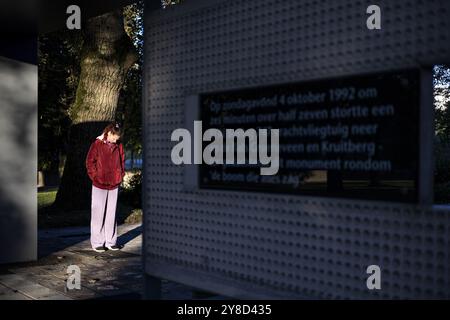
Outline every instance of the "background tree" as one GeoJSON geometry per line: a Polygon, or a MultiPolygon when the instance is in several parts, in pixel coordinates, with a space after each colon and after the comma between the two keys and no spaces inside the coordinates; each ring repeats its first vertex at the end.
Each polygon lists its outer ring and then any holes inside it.
{"type": "Polygon", "coordinates": [[[450,138],[450,108],[449,110],[450,102],[450,66],[438,65],[434,67],[434,75],[433,79],[434,89],[435,116],[436,122],[436,132],[437,136],[443,137],[450,138]]]}
{"type": "Polygon", "coordinates": [[[183,2],[183,0],[161,0],[162,7],[165,8],[171,5],[174,5],[179,4],[183,2]]]}
{"type": "Polygon", "coordinates": [[[434,67],[434,76],[433,80],[434,88],[435,118],[435,131],[434,152],[435,160],[434,181],[435,203],[450,203],[450,66],[439,65],[434,67]]]}
{"type": "Polygon", "coordinates": [[[67,155],[63,174],[54,205],[55,207],[65,209],[81,209],[89,207],[90,201],[90,182],[85,170],[85,158],[90,145],[101,132],[108,122],[116,120],[116,114],[119,96],[128,71],[138,59],[135,47],[124,29],[124,19],[122,9],[89,19],[87,23],[82,29],[82,36],[83,42],[80,59],[80,74],[75,99],[68,112],[71,122],[67,155]]]}
{"type": "Polygon", "coordinates": [[[39,55],[38,70],[39,74],[38,93],[39,106],[38,111],[38,170],[43,170],[46,174],[46,180],[51,184],[58,184],[57,178],[60,170],[64,163],[66,142],[70,120],[68,113],[69,106],[73,103],[79,75],[79,60],[81,49],[81,33],[77,31],[69,31],[65,29],[63,30],[43,35],[39,37],[39,55]],[[55,181],[50,181],[49,177],[56,177],[55,181]]]}
{"type": "Polygon", "coordinates": [[[127,153],[127,159],[132,163],[135,158],[140,158],[142,151],[142,114],[141,110],[142,100],[142,73],[144,41],[143,38],[143,15],[144,5],[142,0],[132,5],[128,6],[124,9],[125,27],[126,32],[132,40],[137,50],[138,60],[130,69],[126,77],[125,83],[121,91],[118,108],[118,118],[123,122],[124,136],[123,142],[127,153]]]}
{"type": "MultiPolygon", "coordinates": [[[[114,106],[107,113],[103,110],[95,115],[95,109],[90,102],[83,99],[89,93],[84,86],[89,83],[89,71],[86,60],[90,52],[100,57],[99,52],[95,52],[95,44],[102,44],[103,49],[108,48],[108,43],[116,43],[112,46],[119,56],[125,54],[127,46],[131,49],[129,40],[125,46],[121,43],[125,35],[120,27],[120,20],[117,15],[111,24],[105,24],[105,17],[96,20],[101,22],[96,25],[94,20],[89,22],[89,32],[85,25],[81,31],[64,29],[40,36],[39,41],[39,154],[39,170],[50,172],[58,178],[64,167],[64,176],[55,205],[68,209],[87,208],[89,199],[89,181],[84,179],[83,155],[88,147],[87,142],[97,136],[103,125],[98,123],[113,118],[114,106]],[[116,38],[107,35],[107,33],[116,34],[116,38]],[[71,154],[67,162],[65,162],[67,153],[71,154]],[[116,30],[110,30],[112,25],[116,26],[116,30]],[[102,114],[108,114],[103,119],[102,114]]],[[[132,5],[125,7],[123,11],[124,21],[123,29],[136,48],[137,60],[127,71],[117,78],[123,78],[115,113],[116,120],[122,121],[124,131],[123,140],[128,159],[140,156],[142,151],[142,132],[141,101],[142,84],[141,79],[143,55],[143,1],[139,1],[132,5]]],[[[111,77],[99,70],[97,80],[103,83],[111,77]]],[[[182,2],[178,1],[161,1],[162,7],[182,2]]],[[[103,54],[103,59],[109,59],[109,54],[103,54]]],[[[55,185],[59,181],[45,181],[55,185]]],[[[91,92],[96,90],[88,85],[91,92]]],[[[115,103],[109,103],[112,107],[115,103]]]]}

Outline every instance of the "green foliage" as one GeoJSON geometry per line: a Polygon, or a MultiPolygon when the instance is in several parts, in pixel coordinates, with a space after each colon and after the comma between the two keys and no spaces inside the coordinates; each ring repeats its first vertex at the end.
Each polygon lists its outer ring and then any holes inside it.
{"type": "Polygon", "coordinates": [[[442,65],[440,66],[435,66],[433,82],[434,86],[435,110],[435,130],[434,153],[435,160],[434,181],[434,185],[435,203],[450,203],[450,68],[442,65]]]}
{"type": "Polygon", "coordinates": [[[57,190],[52,190],[50,191],[46,191],[38,192],[37,198],[38,202],[38,209],[41,209],[49,206],[52,205],[56,197],[57,190]]]}
{"type": "Polygon", "coordinates": [[[124,8],[124,25],[125,31],[132,40],[139,53],[141,59],[143,55],[143,44],[144,40],[143,33],[144,23],[143,19],[144,7],[144,1],[139,1],[135,3],[124,8]]]}
{"type": "Polygon", "coordinates": [[[447,102],[442,109],[435,109],[435,134],[442,139],[450,138],[450,102],[447,102]]]}
{"type": "Polygon", "coordinates": [[[82,43],[81,32],[77,31],[62,30],[57,32],[41,35],[38,40],[39,42],[38,55],[39,53],[38,68],[39,81],[38,84],[38,151],[38,166],[39,170],[48,170],[57,171],[59,164],[59,155],[64,152],[64,146],[68,133],[68,129],[71,123],[69,110],[75,99],[75,94],[78,83],[79,71],[79,62],[82,43]]]}
{"type": "Polygon", "coordinates": [[[129,70],[120,94],[118,107],[117,118],[121,120],[123,125],[123,141],[125,149],[130,151],[137,155],[142,153],[142,106],[142,83],[141,79],[143,59],[143,17],[144,3],[140,1],[124,8],[124,20],[125,30],[132,40],[136,48],[138,55],[138,62],[129,70]]]}
{"type": "Polygon", "coordinates": [[[450,71],[450,67],[441,65],[434,67],[434,75],[433,79],[434,89],[435,117],[435,127],[436,135],[440,137],[442,141],[446,138],[450,137],[450,71]]]}
{"type": "Polygon", "coordinates": [[[142,218],[143,214],[142,209],[133,209],[130,214],[126,217],[125,222],[125,223],[130,224],[142,223],[142,218]]]}
{"type": "Polygon", "coordinates": [[[142,208],[142,202],[141,204],[142,194],[142,171],[138,170],[137,170],[130,180],[129,183],[129,188],[123,189],[122,194],[122,199],[127,203],[134,208],[142,208]]]}
{"type": "Polygon", "coordinates": [[[169,6],[179,4],[183,2],[185,0],[161,0],[162,6],[164,8],[168,7],[169,6]]]}
{"type": "Polygon", "coordinates": [[[434,68],[434,72],[433,83],[435,87],[445,87],[449,88],[450,84],[450,70],[449,66],[443,65],[436,65],[434,68]]]}

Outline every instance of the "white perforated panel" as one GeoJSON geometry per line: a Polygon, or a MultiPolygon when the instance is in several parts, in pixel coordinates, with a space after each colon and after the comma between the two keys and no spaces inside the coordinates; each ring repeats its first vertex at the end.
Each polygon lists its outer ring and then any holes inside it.
{"type": "Polygon", "coordinates": [[[256,1],[224,0],[193,1],[186,0],[184,4],[146,15],[146,102],[144,106],[145,140],[145,167],[144,196],[146,273],[236,297],[345,298],[449,298],[449,255],[450,211],[399,204],[228,191],[189,190],[184,187],[184,167],[172,165],[170,157],[171,147],[170,137],[173,130],[185,126],[185,97],[206,92],[405,68],[450,62],[450,1],[420,0],[377,1],[382,9],[382,30],[370,31],[366,28],[366,8],[372,1],[352,0],[260,0],[256,1]],[[366,267],[373,264],[380,265],[382,272],[382,290],[369,291],[366,286],[366,267]]]}

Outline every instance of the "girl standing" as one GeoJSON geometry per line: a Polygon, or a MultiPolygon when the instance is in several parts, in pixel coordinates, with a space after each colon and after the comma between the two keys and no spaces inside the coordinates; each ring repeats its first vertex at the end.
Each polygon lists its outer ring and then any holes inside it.
{"type": "Polygon", "coordinates": [[[86,158],[86,166],[88,175],[92,182],[91,224],[91,245],[94,251],[99,252],[104,252],[105,248],[115,251],[121,248],[116,244],[117,240],[116,206],[117,206],[118,188],[125,174],[124,166],[125,160],[123,146],[119,139],[121,136],[121,130],[118,124],[114,122],[109,124],[91,145],[86,158]]]}

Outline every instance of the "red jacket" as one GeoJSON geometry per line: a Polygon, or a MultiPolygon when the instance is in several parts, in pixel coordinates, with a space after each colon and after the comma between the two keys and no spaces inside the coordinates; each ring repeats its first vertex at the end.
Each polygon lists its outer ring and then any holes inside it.
{"type": "Polygon", "coordinates": [[[112,148],[105,140],[101,140],[99,136],[91,145],[86,158],[86,165],[88,176],[92,181],[94,186],[102,189],[111,190],[119,186],[125,174],[125,160],[123,146],[121,143],[116,144],[112,144],[112,148]]]}

